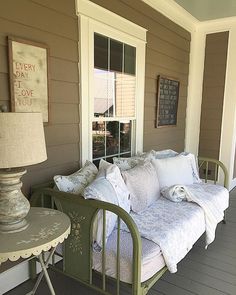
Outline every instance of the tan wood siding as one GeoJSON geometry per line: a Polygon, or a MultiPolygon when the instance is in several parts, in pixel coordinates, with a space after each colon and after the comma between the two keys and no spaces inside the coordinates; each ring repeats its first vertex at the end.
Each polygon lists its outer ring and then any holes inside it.
{"type": "Polygon", "coordinates": [[[171,148],[181,152],[184,148],[187,95],[188,76],[189,66],[190,34],[185,30],[168,19],[139,0],[118,0],[114,1],[108,0],[94,0],[92,1],[127,19],[147,29],[146,67],[145,92],[144,127],[144,150],[171,148]],[[158,74],[174,77],[180,80],[180,92],[178,112],[177,123],[176,127],[155,128],[156,112],[157,78],[158,74]]]}
{"type": "Polygon", "coordinates": [[[224,95],[225,75],[227,58],[228,38],[228,32],[222,32],[207,35],[206,40],[203,87],[201,117],[200,132],[199,143],[199,155],[208,157],[219,158],[221,132],[221,128],[223,107],[224,95]]]}
{"type": "Polygon", "coordinates": [[[9,88],[7,36],[11,35],[38,42],[47,44],[50,49],[49,65],[50,73],[50,115],[51,121],[49,125],[45,127],[45,133],[47,148],[48,160],[40,164],[28,167],[28,172],[24,178],[24,191],[28,193],[31,185],[51,179],[55,174],[62,173],[69,173],[73,171],[78,167],[79,159],[79,85],[78,64],[79,60],[78,53],[78,23],[75,11],[75,0],[62,1],[52,0],[10,0],[8,1],[0,1],[0,101],[0,105],[7,105],[9,110],[10,98],[9,88]]]}
{"type": "MultiPolygon", "coordinates": [[[[47,44],[50,49],[50,57],[49,61],[50,71],[50,92],[51,122],[49,126],[45,126],[45,131],[48,153],[48,161],[28,168],[28,172],[24,179],[24,191],[28,192],[30,185],[47,180],[57,173],[65,173],[73,171],[78,166],[79,158],[79,98],[78,87],[79,83],[78,66],[78,27],[74,1],[38,0],[0,1],[0,105],[6,105],[9,109],[10,101],[8,68],[7,47],[7,36],[11,35],[47,44]]],[[[144,150],[152,149],[172,148],[180,151],[184,148],[186,104],[188,77],[188,70],[190,43],[190,34],[180,27],[139,0],[111,0],[94,1],[98,4],[148,29],[147,38],[146,69],[145,91],[144,150]],[[181,83],[177,127],[172,127],[160,129],[155,129],[157,78],[159,73],[178,78],[181,83]]]]}

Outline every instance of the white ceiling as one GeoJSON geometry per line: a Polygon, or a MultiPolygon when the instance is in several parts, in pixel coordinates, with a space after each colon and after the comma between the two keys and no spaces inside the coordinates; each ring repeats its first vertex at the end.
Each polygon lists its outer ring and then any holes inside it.
{"type": "Polygon", "coordinates": [[[222,18],[231,17],[236,16],[236,0],[174,0],[175,2],[181,6],[188,12],[193,16],[200,21],[204,21],[222,18]]]}

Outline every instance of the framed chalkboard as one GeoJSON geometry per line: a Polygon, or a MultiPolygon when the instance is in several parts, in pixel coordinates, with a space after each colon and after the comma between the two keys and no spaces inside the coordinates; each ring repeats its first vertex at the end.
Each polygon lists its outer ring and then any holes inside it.
{"type": "Polygon", "coordinates": [[[158,76],[157,89],[158,89],[157,96],[157,110],[156,127],[169,126],[176,126],[177,124],[177,113],[178,107],[179,91],[180,83],[178,80],[160,75],[158,76]]]}

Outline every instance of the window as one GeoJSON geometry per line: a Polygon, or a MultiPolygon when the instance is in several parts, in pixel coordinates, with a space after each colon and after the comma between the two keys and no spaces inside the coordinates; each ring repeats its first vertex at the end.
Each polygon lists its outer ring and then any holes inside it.
{"type": "Polygon", "coordinates": [[[94,116],[92,124],[92,141],[93,161],[97,161],[103,158],[111,161],[113,156],[129,156],[132,154],[134,130],[135,126],[135,102],[136,80],[135,72],[136,62],[136,48],[108,37],[95,33],[94,36],[94,77],[93,81],[94,95],[93,100],[94,116]]]}
{"type": "MultiPolygon", "coordinates": [[[[88,159],[98,163],[102,157],[110,162],[114,156],[129,156],[138,151],[142,151],[143,135],[143,110],[144,88],[145,50],[145,44],[146,30],[94,4],[85,12],[102,19],[102,23],[83,15],[80,15],[80,56],[81,94],[81,154],[82,162],[88,159]],[[130,35],[119,30],[124,24],[125,30],[131,32],[130,35]],[[91,12],[97,8],[100,12],[91,12]],[[140,39],[136,36],[140,36],[140,29],[142,33],[140,39]]],[[[86,5],[92,5],[89,2],[85,1],[86,5]]]]}

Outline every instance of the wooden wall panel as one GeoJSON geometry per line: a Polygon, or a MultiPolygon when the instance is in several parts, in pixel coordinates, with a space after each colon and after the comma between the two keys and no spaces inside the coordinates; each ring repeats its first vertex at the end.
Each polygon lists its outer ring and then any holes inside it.
{"type": "Polygon", "coordinates": [[[145,3],[139,0],[118,0],[114,1],[108,0],[92,0],[92,1],[129,20],[147,29],[146,65],[145,94],[144,125],[144,150],[170,148],[181,152],[184,148],[187,94],[188,76],[189,66],[190,36],[188,32],[145,4],[145,3]],[[178,113],[177,126],[173,127],[155,128],[157,84],[157,75],[162,74],[180,79],[180,93],[178,113]]]}
{"type": "MultiPolygon", "coordinates": [[[[25,176],[24,190],[28,192],[33,179],[33,183],[40,183],[45,179],[45,175],[52,177],[57,171],[70,171],[79,164],[79,83],[78,64],[79,60],[78,53],[78,27],[74,0],[65,1],[61,0],[10,0],[0,2],[0,105],[5,104],[9,109],[10,101],[7,53],[7,36],[11,35],[47,44],[50,49],[50,90],[51,124],[45,127],[45,131],[49,158],[46,163],[29,168],[30,173],[25,176]],[[54,149],[58,150],[54,156],[54,149]]],[[[174,23],[139,0],[93,0],[98,4],[148,29],[147,38],[146,67],[145,94],[144,143],[144,150],[151,149],[171,148],[179,151],[184,149],[186,105],[190,42],[190,34],[174,23]],[[155,129],[157,79],[158,73],[177,78],[181,81],[177,127],[169,127],[162,129],[155,129]]]]}
{"type": "Polygon", "coordinates": [[[78,64],[79,60],[78,53],[78,23],[75,8],[75,0],[69,0],[65,1],[63,0],[11,0],[7,1],[0,1],[0,101],[0,105],[6,105],[9,110],[10,100],[9,85],[7,36],[14,36],[38,42],[47,44],[50,50],[49,62],[50,78],[50,113],[51,121],[49,125],[45,127],[45,133],[47,148],[48,160],[41,164],[31,166],[27,168],[28,172],[24,177],[23,181],[24,185],[23,191],[28,195],[31,185],[47,181],[52,178],[55,174],[71,172],[78,167],[79,159],[79,83],[78,64]]]}
{"type": "Polygon", "coordinates": [[[222,116],[224,97],[225,74],[227,58],[228,38],[228,32],[221,32],[207,35],[206,40],[204,71],[202,103],[201,118],[200,131],[199,144],[199,155],[209,157],[219,158],[221,131],[222,116]]]}

